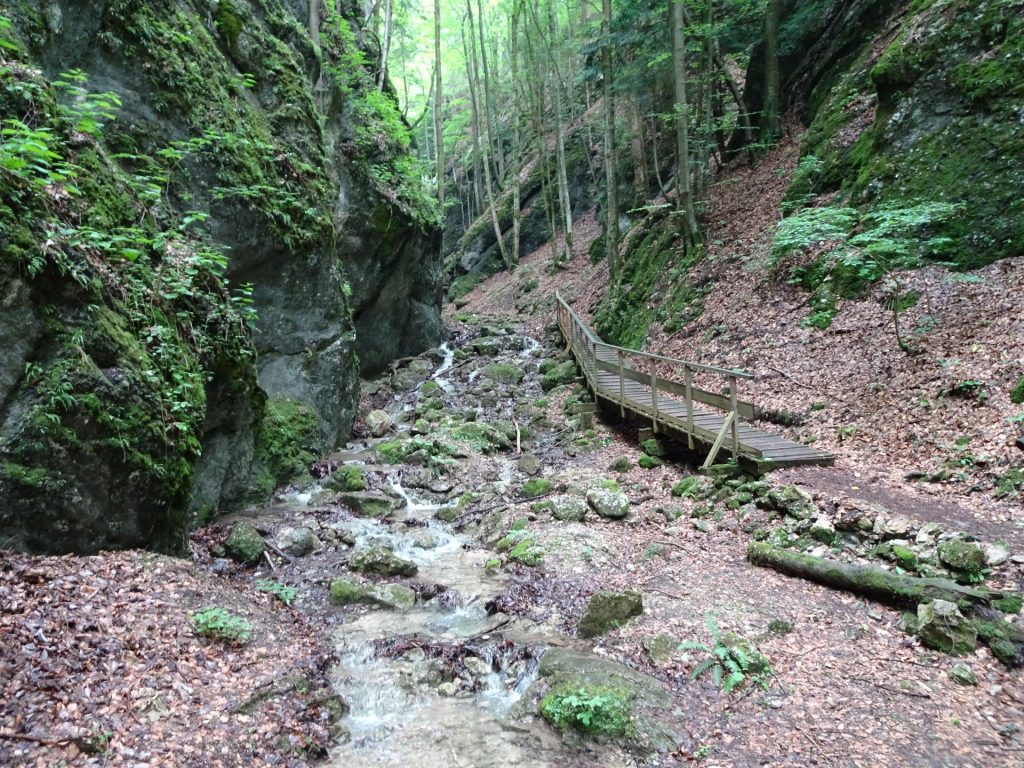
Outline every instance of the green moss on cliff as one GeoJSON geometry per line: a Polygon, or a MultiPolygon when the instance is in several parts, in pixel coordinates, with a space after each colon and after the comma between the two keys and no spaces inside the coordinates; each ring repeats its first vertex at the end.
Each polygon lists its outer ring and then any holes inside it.
{"type": "Polygon", "coordinates": [[[272,399],[267,403],[265,416],[257,433],[255,455],[259,468],[256,487],[256,496],[264,498],[277,487],[308,473],[308,468],[318,457],[323,447],[315,413],[305,403],[287,399],[272,399]]]}
{"type": "MultiPolygon", "coordinates": [[[[842,198],[864,210],[914,205],[924,201],[957,204],[965,215],[949,218],[932,234],[947,239],[943,248],[930,257],[966,270],[1006,257],[1019,255],[1024,241],[1024,178],[1017,160],[1024,155],[1024,127],[1019,118],[1019,103],[1024,90],[1024,8],[1023,0],[921,0],[897,20],[901,28],[879,56],[872,44],[864,47],[826,97],[814,96],[820,105],[804,139],[803,154],[821,159],[823,165],[813,191],[819,194],[839,190],[842,198]]],[[[807,195],[805,189],[793,190],[790,199],[807,195]]]]}

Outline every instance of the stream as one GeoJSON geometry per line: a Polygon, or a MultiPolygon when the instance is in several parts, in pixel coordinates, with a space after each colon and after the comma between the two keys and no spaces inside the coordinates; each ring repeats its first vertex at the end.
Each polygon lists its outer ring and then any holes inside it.
{"type": "MultiPolygon", "coordinates": [[[[409,467],[375,464],[375,446],[383,440],[364,439],[331,458],[339,466],[360,466],[373,481],[370,487],[395,499],[396,510],[382,519],[346,515],[323,524],[356,552],[378,546],[418,566],[413,582],[388,576],[383,581],[415,586],[420,598],[404,610],[361,607],[328,629],[338,660],[332,675],[334,687],[351,709],[342,722],[349,736],[331,749],[329,765],[339,768],[366,766],[506,768],[584,765],[615,768],[637,764],[628,755],[610,746],[564,744],[562,736],[536,716],[515,709],[537,674],[538,659],[549,645],[573,645],[577,641],[488,609],[488,603],[506,589],[507,576],[485,566],[494,555],[471,536],[436,518],[439,511],[457,504],[457,496],[402,485],[409,467]]],[[[279,519],[309,519],[327,492],[324,481],[282,495],[267,513],[279,519]]],[[[454,351],[446,346],[439,349],[441,360],[425,380],[436,382],[435,394],[461,403],[460,386],[448,378],[454,366],[454,351]]],[[[509,494],[516,460],[510,455],[487,456],[490,493],[509,494]]],[[[396,396],[387,408],[399,432],[408,431],[416,403],[423,399],[422,384],[412,392],[396,396]]],[[[519,347],[502,359],[519,365],[536,357],[541,343],[521,336],[519,347]]],[[[467,461],[442,476],[449,484],[474,491],[467,461]]],[[[480,368],[455,372],[468,384],[479,380],[480,368]]],[[[481,421],[503,407],[500,401],[495,408],[475,406],[481,421]]]]}

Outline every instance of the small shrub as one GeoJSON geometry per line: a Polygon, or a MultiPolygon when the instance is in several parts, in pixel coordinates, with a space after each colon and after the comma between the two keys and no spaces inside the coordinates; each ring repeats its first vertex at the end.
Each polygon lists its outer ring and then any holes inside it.
{"type": "Polygon", "coordinates": [[[595,686],[579,688],[566,684],[557,688],[542,700],[540,710],[543,717],[555,727],[563,730],[572,729],[592,734],[603,734],[613,736],[624,735],[630,719],[631,706],[623,693],[615,689],[595,686]]]}
{"type": "Polygon", "coordinates": [[[282,583],[264,579],[260,579],[255,582],[256,589],[262,592],[268,593],[274,596],[287,606],[291,606],[296,598],[297,592],[295,588],[282,583]]]}
{"type": "Polygon", "coordinates": [[[240,616],[235,615],[220,607],[213,607],[200,610],[191,614],[190,619],[197,635],[231,643],[241,644],[248,640],[251,632],[251,624],[240,616]]]}
{"type": "Polygon", "coordinates": [[[1010,394],[1011,403],[1019,405],[1024,403],[1024,376],[1023,374],[1010,394]]]}
{"type": "Polygon", "coordinates": [[[673,486],[671,490],[672,495],[682,498],[697,498],[703,493],[703,479],[697,476],[692,476],[682,479],[673,486]]]}
{"type": "Polygon", "coordinates": [[[766,690],[771,671],[766,659],[755,649],[741,647],[749,643],[728,642],[722,637],[713,614],[708,613],[706,617],[706,625],[711,637],[711,646],[694,640],[679,644],[679,650],[700,650],[707,653],[707,657],[698,663],[691,673],[692,680],[709,671],[716,686],[720,686],[724,692],[729,693],[748,679],[754,682],[766,690]]]}

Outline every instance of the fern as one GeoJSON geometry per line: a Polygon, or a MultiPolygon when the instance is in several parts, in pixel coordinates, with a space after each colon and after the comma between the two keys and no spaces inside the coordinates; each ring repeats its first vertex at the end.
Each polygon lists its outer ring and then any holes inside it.
{"type": "Polygon", "coordinates": [[[691,679],[696,679],[702,675],[709,673],[715,686],[720,688],[726,693],[730,693],[749,679],[763,688],[767,689],[767,682],[771,674],[770,668],[764,660],[760,670],[752,674],[752,661],[750,653],[734,643],[728,643],[722,636],[714,615],[709,612],[704,620],[711,639],[711,644],[694,641],[686,641],[679,644],[678,650],[694,650],[703,652],[707,656],[697,663],[690,674],[691,679]]]}

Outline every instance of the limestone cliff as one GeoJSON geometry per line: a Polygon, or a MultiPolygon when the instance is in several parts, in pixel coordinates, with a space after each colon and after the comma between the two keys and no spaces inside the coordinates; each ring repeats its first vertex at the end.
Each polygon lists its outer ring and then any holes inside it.
{"type": "Polygon", "coordinates": [[[0,544],[59,551],[142,545],[179,551],[194,516],[259,498],[301,465],[301,459],[348,438],[358,396],[360,359],[368,372],[441,341],[436,214],[420,188],[409,136],[391,97],[373,87],[373,64],[343,4],[317,3],[321,16],[310,20],[308,3],[282,0],[39,0],[21,0],[0,11],[0,115],[4,129],[0,156],[0,544]]]}

